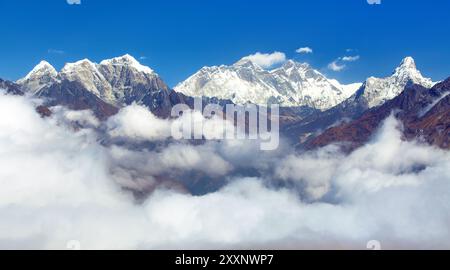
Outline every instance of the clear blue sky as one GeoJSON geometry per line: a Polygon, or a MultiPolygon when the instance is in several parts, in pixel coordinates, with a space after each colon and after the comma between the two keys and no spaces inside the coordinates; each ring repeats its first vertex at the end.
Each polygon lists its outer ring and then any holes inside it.
{"type": "Polygon", "coordinates": [[[43,58],[59,69],[67,62],[88,58],[97,62],[103,59],[129,53],[137,58],[145,56],[143,63],[153,68],[172,86],[206,65],[231,64],[244,56],[258,52],[282,51],[290,58],[308,62],[328,75],[344,82],[362,81],[370,75],[379,76],[388,75],[404,56],[413,55],[424,75],[440,80],[450,76],[450,0],[419,1],[407,0],[382,0],[381,5],[368,5],[366,0],[217,0],[150,0],[82,0],[81,5],[68,5],[66,0],[1,0],[0,5],[0,77],[14,80],[24,75],[43,58]],[[327,65],[338,57],[346,55],[360,55],[360,60],[348,64],[344,70],[337,72],[327,69],[327,65]],[[296,54],[295,49],[306,46],[311,47],[315,53],[306,55],[296,54]],[[355,50],[350,53],[345,52],[350,48],[355,50]]]}

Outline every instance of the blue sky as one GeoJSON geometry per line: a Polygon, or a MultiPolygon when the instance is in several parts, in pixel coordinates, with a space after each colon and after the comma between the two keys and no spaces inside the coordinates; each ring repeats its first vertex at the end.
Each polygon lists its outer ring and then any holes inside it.
{"type": "Polygon", "coordinates": [[[1,0],[0,5],[0,78],[15,80],[24,75],[43,58],[59,69],[66,63],[85,58],[98,62],[103,59],[130,53],[137,58],[143,57],[141,62],[153,68],[172,86],[188,77],[203,66],[210,65],[230,64],[245,56],[259,52],[263,53],[282,52],[289,58],[308,63],[331,77],[346,83],[363,80],[369,76],[387,76],[404,56],[413,56],[424,75],[440,80],[450,76],[450,0],[419,1],[397,0],[382,0],[381,5],[369,5],[366,0],[258,0],[193,0],[189,1],[99,0],[81,0],[81,5],[70,5],[64,0],[1,0]],[[346,64],[345,68],[338,72],[329,69],[328,65],[339,57],[360,55],[360,60],[352,62],[339,61],[338,65],[346,64]],[[313,48],[312,54],[301,54],[294,52],[301,47],[313,48]]]}

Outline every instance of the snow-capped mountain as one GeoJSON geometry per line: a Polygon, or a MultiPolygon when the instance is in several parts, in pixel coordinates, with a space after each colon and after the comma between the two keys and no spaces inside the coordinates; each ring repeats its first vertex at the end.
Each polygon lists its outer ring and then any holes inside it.
{"type": "Polygon", "coordinates": [[[299,63],[291,60],[287,61],[280,67],[270,70],[264,69],[247,58],[242,59],[231,66],[221,66],[205,67],[176,87],[176,92],[171,90],[151,68],[142,65],[130,55],[101,61],[99,65],[86,59],[73,63],[67,63],[59,73],[48,62],[42,61],[24,78],[17,81],[19,88],[32,95],[48,99],[48,106],[54,106],[60,104],[76,109],[90,108],[103,117],[113,114],[117,109],[135,102],[145,105],[162,116],[167,117],[172,106],[178,102],[189,102],[191,97],[200,97],[227,100],[237,104],[253,103],[262,105],[276,103],[286,107],[307,107],[322,111],[316,111],[305,123],[314,127],[327,127],[343,117],[352,118],[357,117],[369,108],[378,106],[400,94],[408,84],[413,83],[429,88],[434,84],[431,80],[423,77],[416,67],[414,60],[410,57],[405,58],[391,76],[386,78],[371,77],[363,84],[342,85],[337,80],[329,79],[306,63],[299,63]]]}
{"type": "Polygon", "coordinates": [[[73,63],[67,63],[58,75],[58,79],[62,81],[66,80],[72,82],[76,81],[80,83],[83,87],[98,97],[103,99],[111,103],[115,103],[111,84],[108,82],[98,68],[98,65],[86,59],[73,63]]]}
{"type": "Polygon", "coordinates": [[[337,105],[347,99],[356,92],[356,90],[360,88],[361,83],[356,83],[348,85],[343,85],[334,79],[329,79],[306,63],[300,63],[290,60],[281,67],[269,72],[280,77],[290,86],[286,89],[291,91],[284,94],[288,96],[295,101],[292,105],[295,106],[309,106],[320,110],[328,109],[337,105]]]}
{"type": "Polygon", "coordinates": [[[142,65],[134,58],[128,54],[121,57],[105,60],[98,64],[86,59],[73,63],[67,63],[59,73],[48,63],[43,61],[37,66],[24,78],[17,81],[26,91],[35,94],[44,89],[64,81],[77,82],[87,90],[106,102],[120,107],[142,99],[148,92],[156,92],[162,90],[169,90],[168,86],[164,83],[157,73],[148,67],[142,65]]]}
{"type": "Polygon", "coordinates": [[[419,85],[426,89],[431,88],[434,84],[431,79],[424,78],[417,69],[414,59],[407,56],[395,70],[390,77],[382,78],[369,77],[366,81],[356,93],[340,104],[328,110],[311,115],[306,118],[293,123],[285,129],[296,138],[300,134],[314,134],[335,125],[345,119],[345,122],[352,119],[357,119],[370,109],[379,107],[408,90],[414,84],[419,85]]]}
{"type": "Polygon", "coordinates": [[[170,116],[171,107],[179,103],[193,102],[187,97],[170,89],[159,76],[159,75],[150,68],[141,64],[133,57],[127,54],[123,56],[102,61],[98,64],[86,59],[71,63],[67,63],[59,73],[48,63],[43,61],[38,65],[24,78],[17,81],[17,89],[24,89],[29,95],[44,99],[44,106],[51,107],[59,105],[65,106],[73,110],[92,110],[97,117],[103,120],[116,113],[123,107],[134,102],[148,107],[155,115],[165,118],[170,116]]]}
{"type": "Polygon", "coordinates": [[[372,77],[368,78],[361,88],[355,95],[354,98],[364,101],[369,108],[377,107],[394,98],[403,92],[406,86],[411,83],[420,85],[426,88],[430,88],[435,84],[431,79],[423,77],[421,73],[417,68],[415,61],[412,57],[406,57],[396,69],[390,77],[382,78],[378,78],[372,77]]]}
{"type": "Polygon", "coordinates": [[[335,80],[328,79],[319,72],[308,65],[289,60],[282,67],[271,70],[265,70],[247,58],[245,58],[230,66],[221,66],[205,67],[189,78],[175,87],[176,91],[189,96],[200,97],[200,96],[211,97],[230,100],[237,104],[253,103],[263,105],[277,103],[283,106],[289,107],[300,106],[307,106],[321,110],[325,110],[335,106],[350,97],[362,84],[355,84],[347,86],[342,85],[335,80]]]}
{"type": "Polygon", "coordinates": [[[134,101],[140,101],[149,91],[153,92],[161,90],[169,90],[169,88],[155,72],[150,68],[139,63],[136,59],[129,55],[102,61],[98,67],[99,71],[109,83],[112,88],[112,92],[114,103],[130,104],[134,101]]]}
{"type": "Polygon", "coordinates": [[[26,92],[28,92],[33,94],[44,88],[49,86],[56,82],[57,82],[57,77],[58,73],[52,65],[45,61],[41,61],[35,68],[22,79],[18,80],[17,82],[22,88],[26,92]]]}

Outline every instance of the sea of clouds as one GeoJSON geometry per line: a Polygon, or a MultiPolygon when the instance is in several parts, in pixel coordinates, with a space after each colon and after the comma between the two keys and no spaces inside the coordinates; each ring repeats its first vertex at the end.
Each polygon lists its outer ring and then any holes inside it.
{"type": "MultiPolygon", "coordinates": [[[[196,144],[170,140],[170,130],[178,120],[162,120],[155,117],[144,108],[137,105],[128,106],[106,123],[101,123],[89,112],[75,112],[55,107],[53,117],[43,119],[35,111],[35,101],[25,98],[0,94],[0,249],[65,249],[69,241],[76,240],[83,249],[191,249],[200,248],[365,249],[368,241],[377,239],[385,249],[407,248],[419,249],[450,248],[450,152],[401,139],[401,127],[394,117],[388,118],[369,144],[348,155],[341,153],[337,147],[332,146],[306,153],[297,153],[285,142],[277,151],[261,152],[257,142],[236,140],[212,141],[196,144]],[[219,181],[209,191],[196,194],[186,187],[191,179],[197,179],[199,174],[208,181],[219,181]]],[[[213,136],[219,127],[228,124],[216,119],[203,119],[197,115],[197,120],[206,122],[205,136],[213,136]]]]}

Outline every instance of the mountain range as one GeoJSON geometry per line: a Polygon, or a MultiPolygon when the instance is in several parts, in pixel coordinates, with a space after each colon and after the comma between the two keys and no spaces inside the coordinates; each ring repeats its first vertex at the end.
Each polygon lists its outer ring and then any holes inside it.
{"type": "Polygon", "coordinates": [[[67,63],[59,73],[49,62],[43,61],[36,66],[32,71],[23,78],[15,83],[27,94],[44,99],[47,106],[63,105],[75,110],[91,109],[99,119],[105,119],[114,114],[122,107],[135,103],[139,103],[151,108],[154,113],[162,117],[168,117],[170,112],[169,107],[183,101],[184,96],[172,91],[159,76],[150,68],[142,65],[133,57],[128,55],[102,61],[98,64],[86,59],[73,63],[67,63]]]}
{"type": "Polygon", "coordinates": [[[175,91],[180,92],[186,95],[196,97],[200,97],[204,96],[230,100],[237,104],[242,105],[248,103],[261,105],[274,104],[279,104],[284,107],[295,107],[306,106],[317,109],[324,110],[334,107],[354,94],[361,84],[341,85],[338,81],[329,79],[306,63],[299,63],[292,60],[287,61],[284,65],[278,68],[270,70],[266,70],[256,64],[249,59],[245,58],[230,66],[221,66],[205,67],[186,80],[175,87],[175,91]]]}
{"type": "Polygon", "coordinates": [[[65,81],[80,83],[82,87],[103,100],[118,107],[131,104],[134,101],[140,100],[149,92],[164,90],[170,89],[153,70],[140,64],[136,59],[129,55],[124,56],[102,61],[99,65],[86,59],[73,63],[67,63],[59,73],[48,62],[43,61],[39,64],[24,78],[17,81],[22,87],[24,91],[39,95],[42,90],[65,81]]]}
{"type": "Polygon", "coordinates": [[[115,114],[122,108],[133,103],[141,104],[147,107],[156,115],[163,118],[170,117],[171,108],[177,104],[183,103],[192,107],[194,98],[201,97],[207,103],[244,105],[248,103],[260,105],[281,104],[281,131],[299,145],[307,147],[318,147],[341,141],[350,141],[353,148],[366,141],[391,110],[398,109],[405,111],[403,119],[408,129],[408,138],[428,133],[426,141],[448,149],[448,97],[445,93],[449,90],[447,81],[436,84],[430,79],[423,77],[412,57],[406,57],[389,77],[382,78],[370,77],[365,82],[345,85],[326,77],[308,64],[289,60],[279,67],[267,70],[245,57],[231,66],[223,66],[204,67],[172,90],[154,70],[141,64],[132,56],[125,55],[102,61],[98,64],[85,59],[74,63],[68,63],[58,72],[49,62],[43,61],[23,78],[15,82],[0,80],[0,88],[11,94],[41,98],[45,102],[38,110],[48,116],[53,106],[62,105],[74,110],[92,110],[99,119],[104,120],[115,114]],[[413,118],[414,112],[425,110],[426,106],[430,106],[425,114],[420,117],[413,118]],[[365,127],[365,131],[355,132],[361,130],[360,124],[365,127]],[[445,118],[443,122],[432,117],[445,118]]]}

